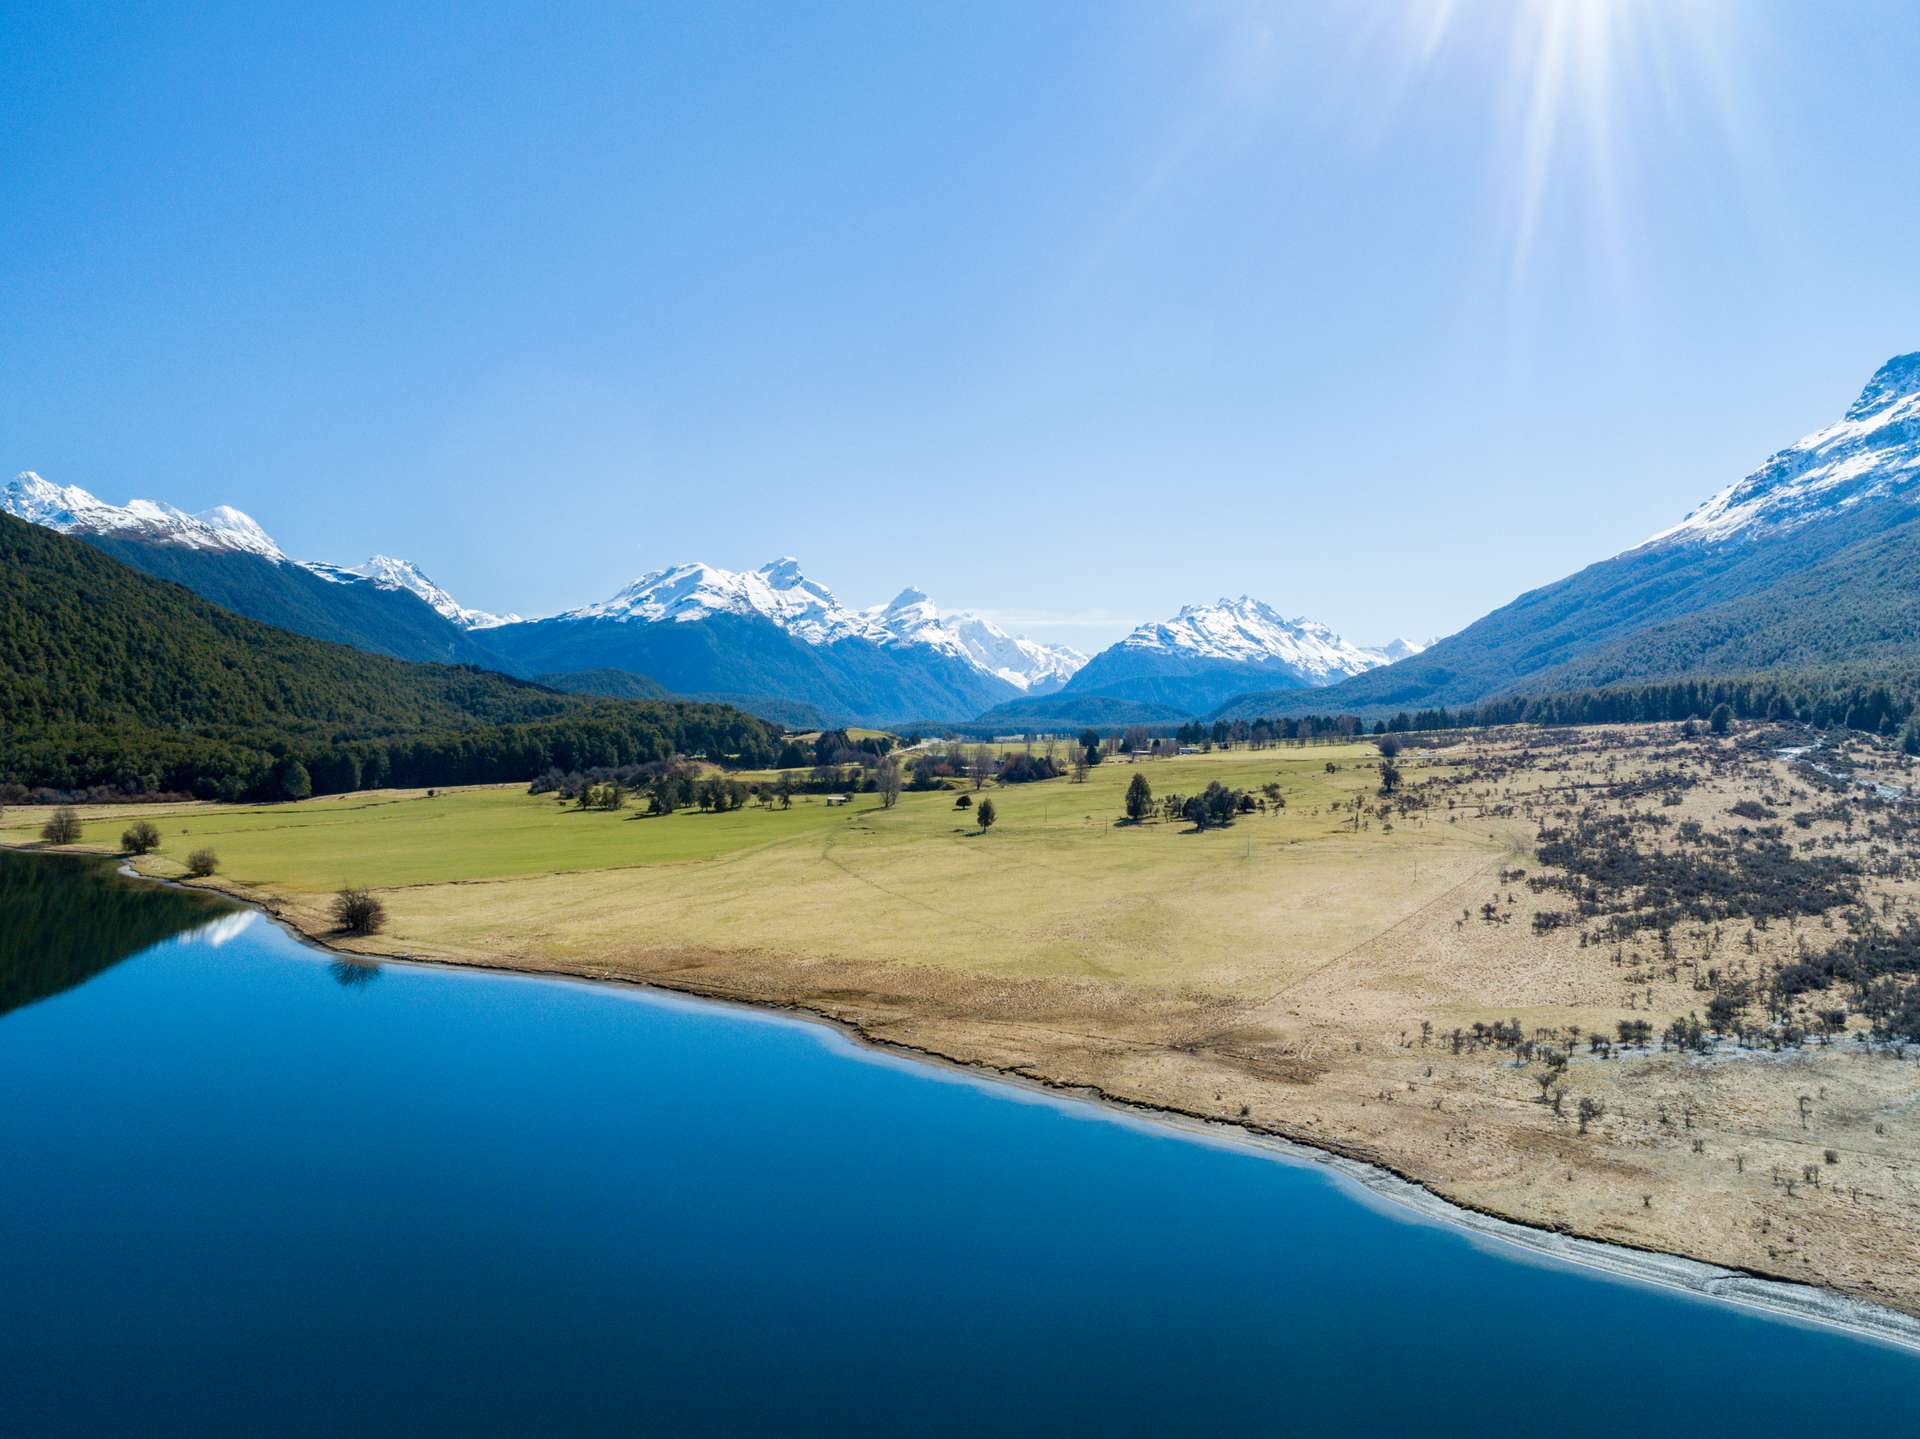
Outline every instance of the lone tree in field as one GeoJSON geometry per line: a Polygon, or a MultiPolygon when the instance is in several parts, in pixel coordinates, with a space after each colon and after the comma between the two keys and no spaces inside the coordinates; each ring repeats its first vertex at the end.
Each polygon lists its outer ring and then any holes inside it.
{"type": "Polygon", "coordinates": [[[980,802],[975,812],[976,821],[983,833],[992,827],[997,818],[997,812],[993,800],[989,798],[983,798],[980,802]]]}
{"type": "Polygon", "coordinates": [[[121,840],[123,850],[130,855],[138,856],[147,854],[160,847],[162,840],[161,832],[151,821],[140,820],[124,831],[121,840]]]}
{"type": "Polygon", "coordinates": [[[1383,758],[1379,761],[1380,791],[1383,795],[1391,795],[1398,789],[1402,776],[1400,770],[1391,757],[1386,757],[1383,751],[1383,758]]]}
{"type": "Polygon", "coordinates": [[[81,823],[75,811],[70,807],[62,806],[54,811],[42,828],[42,838],[50,845],[65,845],[78,842],[81,836],[81,823]]]}
{"type": "Polygon", "coordinates": [[[212,876],[218,869],[218,856],[211,848],[202,848],[189,853],[186,863],[189,875],[194,878],[206,878],[212,876]]]}
{"type": "Polygon", "coordinates": [[[901,794],[903,778],[903,767],[897,755],[889,754],[882,757],[876,769],[876,781],[883,808],[890,809],[897,804],[901,794]]]}
{"type": "Polygon", "coordinates": [[[955,800],[955,808],[960,809],[966,809],[971,807],[973,803],[971,796],[963,792],[955,800]]]}
{"type": "Polygon", "coordinates": [[[370,935],[384,927],[386,915],[383,903],[363,887],[348,887],[339,891],[332,904],[332,914],[338,930],[351,935],[370,935]]]}
{"type": "Polygon", "coordinates": [[[1383,734],[1375,740],[1378,751],[1383,758],[1390,760],[1397,756],[1401,748],[1399,740],[1390,734],[1383,734]]]}
{"type": "Polygon", "coordinates": [[[1136,772],[1131,779],[1125,795],[1125,806],[1128,819],[1136,823],[1144,821],[1153,812],[1153,799],[1150,783],[1143,773],[1136,772]]]}
{"type": "Polygon", "coordinates": [[[1724,736],[1730,732],[1733,716],[1729,705],[1723,702],[1714,707],[1709,715],[1708,722],[1709,728],[1713,734],[1724,736]]]}

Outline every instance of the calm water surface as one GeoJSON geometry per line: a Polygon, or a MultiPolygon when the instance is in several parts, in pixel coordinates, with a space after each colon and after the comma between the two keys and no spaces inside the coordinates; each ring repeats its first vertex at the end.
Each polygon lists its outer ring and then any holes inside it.
{"type": "Polygon", "coordinates": [[[0,855],[0,1429],[10,1434],[487,1434],[743,1432],[1434,1433],[1671,1434],[1726,1427],[1913,1433],[1920,1360],[1900,1350],[1544,1263],[1378,1208],[1326,1173],[872,1055],[817,1027],[587,985],[329,962],[256,917],[77,864],[0,855]]]}

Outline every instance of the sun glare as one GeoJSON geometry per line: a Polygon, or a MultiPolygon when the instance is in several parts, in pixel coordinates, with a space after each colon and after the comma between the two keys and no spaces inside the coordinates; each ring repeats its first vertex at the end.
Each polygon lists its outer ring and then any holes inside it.
{"type": "Polygon", "coordinates": [[[1391,42],[1400,98],[1415,79],[1446,66],[1448,82],[1468,84],[1489,75],[1496,93],[1491,142],[1495,189],[1502,197],[1515,272],[1524,271],[1554,192],[1575,193],[1618,260],[1637,146],[1676,127],[1699,128],[1703,120],[1732,159],[1739,130],[1733,87],[1725,67],[1735,15],[1724,0],[1432,0],[1396,9],[1399,36],[1391,42]]]}

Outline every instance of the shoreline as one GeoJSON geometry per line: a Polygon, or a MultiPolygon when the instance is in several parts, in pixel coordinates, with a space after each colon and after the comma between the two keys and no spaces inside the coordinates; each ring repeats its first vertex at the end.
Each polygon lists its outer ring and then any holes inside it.
{"type": "MultiPolygon", "coordinates": [[[[734,1009],[755,1019],[804,1025],[832,1036],[854,1057],[936,1070],[962,1080],[1094,1110],[1104,1117],[1262,1155],[1273,1160],[1317,1166],[1347,1186],[1355,1199],[1389,1210],[1402,1219],[1450,1226],[1474,1241],[1497,1245],[1515,1259],[1566,1265],[1704,1300],[1753,1310],[1784,1321],[1827,1329],[1920,1354],[1920,1317],[1827,1288],[1516,1220],[1449,1199],[1415,1177],[1321,1139],[1224,1121],[1173,1106],[973,1060],[874,1035],[857,1022],[809,1006],[695,985],[583,972],[345,948],[302,926],[271,899],[228,883],[196,884],[141,872],[121,858],[115,869],[125,877],[219,896],[261,914],[302,946],[337,959],[406,966],[425,971],[573,984],[651,999],[734,1009]]],[[[38,853],[38,847],[7,846],[19,853],[38,853]]]]}

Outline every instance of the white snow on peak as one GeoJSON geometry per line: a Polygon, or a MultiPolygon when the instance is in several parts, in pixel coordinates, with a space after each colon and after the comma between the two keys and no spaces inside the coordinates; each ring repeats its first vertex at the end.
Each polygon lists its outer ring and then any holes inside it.
{"type": "Polygon", "coordinates": [[[923,591],[908,587],[887,604],[863,612],[888,645],[922,645],[947,653],[1026,692],[1042,693],[1057,689],[1088,662],[1086,656],[1068,647],[1045,645],[1010,633],[978,613],[964,611],[943,614],[923,591]]]}
{"type": "Polygon", "coordinates": [[[793,557],[784,557],[752,571],[736,572],[697,562],[654,571],[639,577],[610,599],[565,613],[564,619],[607,619],[625,622],[696,622],[723,614],[763,617],[809,643],[820,644],[851,637],[870,637],[863,615],[842,605],[829,590],[806,577],[793,557]]]}
{"type": "Polygon", "coordinates": [[[224,550],[251,553],[281,563],[287,558],[270,537],[252,518],[231,506],[219,506],[195,515],[164,503],[136,498],[124,506],[115,506],[78,487],[54,485],[33,471],[22,471],[0,493],[0,510],[60,532],[111,535],[206,550],[224,550]]]}
{"type": "Polygon", "coordinates": [[[1920,499],[1920,352],[1893,358],[1876,373],[1841,420],[1774,454],[1757,470],[1711,497],[1675,526],[1651,536],[1643,545],[1725,542],[1787,532],[1846,512],[1861,502],[1890,494],[1911,492],[1909,500],[1920,499]]]}
{"type": "Polygon", "coordinates": [[[1382,664],[1395,662],[1420,654],[1430,647],[1431,641],[1423,642],[1412,641],[1401,637],[1397,637],[1380,646],[1364,647],[1363,652],[1372,655],[1378,655],[1382,664]]]}
{"type": "MultiPolygon", "coordinates": [[[[76,486],[57,486],[31,471],[22,471],[0,493],[0,511],[66,533],[112,535],[153,543],[177,545],[202,550],[247,553],[281,564],[295,564],[253,518],[233,506],[222,505],[191,515],[169,504],[139,498],[117,507],[76,486]]],[[[518,616],[498,616],[463,606],[409,562],[376,555],[359,567],[346,568],[318,562],[302,563],[302,567],[327,580],[340,584],[369,582],[380,588],[410,590],[452,622],[473,630],[517,621],[518,616]]]]}
{"type": "Polygon", "coordinates": [[[1349,642],[1325,624],[1303,617],[1287,618],[1264,603],[1244,595],[1236,599],[1222,598],[1213,605],[1188,605],[1169,621],[1140,625],[1120,643],[1126,647],[1245,663],[1284,665],[1303,678],[1318,683],[1329,683],[1390,662],[1384,650],[1366,650],[1349,642]]]}
{"type": "Polygon", "coordinates": [[[367,581],[382,589],[412,592],[448,620],[467,629],[485,629],[518,622],[522,618],[516,614],[498,615],[464,606],[411,562],[382,555],[374,555],[359,566],[345,568],[314,564],[306,567],[335,582],[367,581]]]}
{"type": "Polygon", "coordinates": [[[923,592],[908,588],[888,604],[857,611],[842,604],[828,588],[809,578],[790,555],[742,573],[699,562],[657,570],[641,576],[608,600],[565,613],[561,619],[691,623],[726,614],[764,618],[810,645],[856,638],[889,647],[931,647],[1024,690],[1056,687],[1086,662],[1077,652],[1014,637],[977,614],[943,614],[923,592]]]}

